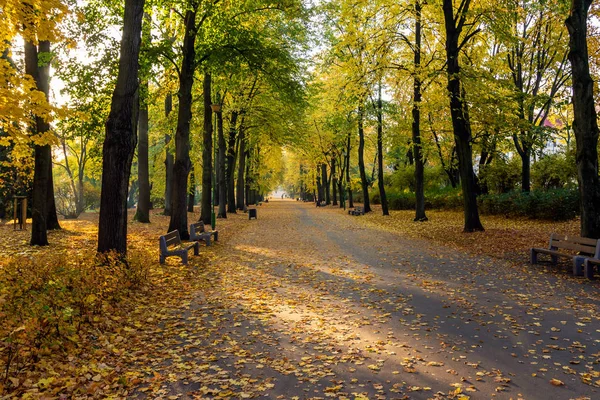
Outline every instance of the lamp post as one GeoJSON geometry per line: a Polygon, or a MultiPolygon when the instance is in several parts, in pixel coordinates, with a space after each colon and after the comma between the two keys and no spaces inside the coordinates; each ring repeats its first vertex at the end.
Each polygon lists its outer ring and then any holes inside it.
{"type": "MultiPolygon", "coordinates": [[[[213,173],[211,177],[212,179],[212,193],[211,216],[211,225],[213,230],[217,229],[216,228],[215,199],[216,200],[217,164],[217,158],[216,154],[217,148],[217,136],[218,122],[217,115],[221,110],[221,104],[211,104],[211,108],[215,116],[215,120],[213,134],[213,173]]],[[[222,201],[222,199],[219,200],[222,201]]]]}

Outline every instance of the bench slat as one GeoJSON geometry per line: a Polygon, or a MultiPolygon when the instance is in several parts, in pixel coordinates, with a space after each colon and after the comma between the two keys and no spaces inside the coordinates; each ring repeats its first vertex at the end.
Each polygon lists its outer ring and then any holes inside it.
{"type": "Polygon", "coordinates": [[[551,246],[556,248],[561,249],[573,250],[579,252],[594,255],[596,250],[596,245],[592,246],[576,243],[569,241],[560,241],[554,240],[551,242],[551,246]]]}
{"type": "Polygon", "coordinates": [[[597,246],[598,240],[590,238],[573,236],[560,235],[560,234],[553,233],[551,236],[551,241],[557,240],[558,241],[564,241],[576,243],[595,247],[597,246]]]}

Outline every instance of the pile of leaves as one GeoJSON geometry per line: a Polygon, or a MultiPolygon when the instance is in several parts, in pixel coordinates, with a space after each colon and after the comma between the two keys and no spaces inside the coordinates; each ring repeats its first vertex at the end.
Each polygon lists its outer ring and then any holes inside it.
{"type": "Polygon", "coordinates": [[[365,219],[367,223],[388,231],[398,232],[409,237],[425,239],[462,251],[501,258],[518,263],[527,263],[529,259],[529,248],[534,247],[547,247],[551,232],[569,235],[579,235],[580,219],[556,222],[543,220],[532,220],[524,218],[509,218],[497,215],[486,215],[481,217],[485,231],[466,234],[462,232],[464,217],[462,211],[438,210],[427,210],[428,222],[413,222],[414,216],[414,211],[390,211],[391,216],[382,217],[380,208],[376,208],[372,213],[366,215],[365,219]]]}
{"type": "Polygon", "coordinates": [[[29,247],[28,242],[29,231],[13,231],[12,225],[0,225],[0,373],[0,396],[29,398],[50,397],[70,398],[78,396],[100,398],[110,396],[127,397],[147,374],[134,365],[142,350],[140,343],[152,341],[151,335],[161,315],[177,308],[196,291],[198,280],[191,279],[199,266],[206,264],[211,252],[203,248],[200,257],[191,257],[189,266],[183,266],[177,258],[167,260],[166,266],[158,264],[158,236],[164,234],[169,218],[153,214],[153,224],[132,223],[129,228],[129,246],[127,262],[123,262],[114,255],[98,258],[96,254],[97,215],[88,214],[76,221],[61,221],[63,229],[49,234],[51,245],[47,247],[29,247]]]}

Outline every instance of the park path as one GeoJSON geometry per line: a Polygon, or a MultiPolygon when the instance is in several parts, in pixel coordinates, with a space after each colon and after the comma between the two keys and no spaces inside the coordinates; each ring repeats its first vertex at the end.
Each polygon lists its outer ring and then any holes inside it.
{"type": "Polygon", "coordinates": [[[177,340],[166,340],[164,352],[172,358],[167,365],[154,365],[154,370],[171,377],[162,394],[188,398],[267,398],[474,399],[600,399],[600,329],[597,287],[574,280],[560,280],[536,269],[526,270],[498,259],[465,254],[424,241],[408,239],[366,224],[362,218],[349,216],[334,207],[315,208],[313,204],[280,200],[258,207],[258,217],[225,236],[208,266],[199,266],[197,278],[205,281],[205,289],[195,295],[183,312],[162,329],[177,330],[177,340]]]}

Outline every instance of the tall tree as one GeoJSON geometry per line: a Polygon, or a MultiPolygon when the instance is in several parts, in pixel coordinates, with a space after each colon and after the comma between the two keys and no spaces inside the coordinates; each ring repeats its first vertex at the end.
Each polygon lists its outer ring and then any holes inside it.
{"type": "Polygon", "coordinates": [[[202,181],[201,214],[200,218],[206,225],[210,225],[213,210],[212,199],[211,200],[213,185],[213,162],[212,158],[213,144],[213,130],[211,100],[211,75],[207,73],[204,74],[203,97],[204,123],[203,130],[203,145],[202,160],[203,164],[202,181]]]}
{"type": "MultiPolygon", "coordinates": [[[[150,187],[149,164],[149,156],[148,152],[149,148],[148,138],[149,124],[149,112],[148,108],[149,94],[149,86],[148,81],[149,69],[147,64],[141,67],[143,74],[139,97],[138,148],[138,178],[139,186],[137,207],[134,219],[139,222],[146,223],[150,223],[150,187]]],[[[151,19],[150,15],[146,13],[144,19],[142,37],[142,46],[149,46],[151,39],[151,19]]]]}
{"type": "Polygon", "coordinates": [[[365,144],[364,129],[364,107],[362,101],[358,108],[358,114],[357,121],[359,138],[358,155],[358,162],[363,198],[363,208],[365,213],[371,212],[370,202],[368,190],[369,184],[366,174],[365,168],[364,155],[365,144]]]}
{"type": "Polygon", "coordinates": [[[480,221],[476,197],[477,193],[477,184],[473,169],[472,150],[472,135],[468,112],[468,105],[464,98],[465,90],[461,83],[461,71],[459,59],[461,49],[479,30],[471,24],[467,25],[471,30],[461,38],[463,30],[467,24],[467,18],[472,0],[461,0],[455,14],[453,0],[443,0],[443,9],[445,24],[446,39],[445,43],[447,66],[447,88],[450,100],[450,110],[454,135],[458,157],[461,182],[464,205],[464,232],[482,231],[484,229],[480,221]]]}
{"type": "Polygon", "coordinates": [[[196,68],[196,50],[195,45],[197,34],[196,18],[198,6],[196,2],[192,0],[185,14],[184,23],[184,36],[182,48],[182,59],[179,74],[179,89],[178,94],[179,100],[177,126],[175,137],[175,157],[173,170],[172,204],[171,216],[168,231],[178,230],[182,239],[188,239],[189,235],[187,223],[187,190],[188,176],[191,166],[189,154],[190,150],[190,123],[192,116],[192,90],[194,82],[194,75],[196,68]]]}
{"type": "Polygon", "coordinates": [[[420,110],[422,98],[421,64],[422,20],[422,7],[421,0],[415,0],[414,10],[415,12],[415,38],[413,51],[414,55],[413,100],[412,115],[413,119],[412,124],[412,153],[414,157],[415,169],[415,188],[416,208],[414,221],[427,221],[427,217],[425,211],[424,178],[424,163],[421,139],[421,115],[420,110]]]}
{"type": "MultiPolygon", "coordinates": [[[[49,209],[48,194],[48,189],[51,184],[51,151],[50,144],[45,142],[42,138],[44,134],[48,132],[50,127],[47,119],[40,115],[36,115],[34,124],[32,130],[36,136],[39,136],[40,143],[34,145],[35,157],[33,188],[32,220],[31,237],[30,244],[43,246],[48,245],[47,234],[47,221],[49,209]]],[[[39,66],[38,48],[32,41],[28,40],[25,43],[25,53],[26,73],[34,79],[37,89],[47,98],[49,91],[49,65],[39,66]]],[[[51,44],[47,41],[40,41],[39,46],[39,52],[49,53],[51,44]]]]}
{"type": "Polygon", "coordinates": [[[103,253],[113,250],[122,255],[126,255],[127,247],[127,195],[131,166],[136,144],[136,126],[137,118],[135,114],[138,91],[138,68],[144,0],[126,0],[125,4],[118,76],[116,86],[112,98],[111,109],[106,125],[106,133],[103,149],[103,167],[101,201],[98,238],[98,252],[103,253]]]}
{"type": "MultiPolygon", "coordinates": [[[[173,171],[174,157],[170,150],[170,146],[172,139],[170,134],[165,134],[164,143],[165,141],[165,193],[164,197],[165,201],[165,205],[163,214],[167,216],[171,216],[172,204],[172,193],[173,171]]],[[[169,92],[165,98],[165,115],[167,119],[172,111],[172,94],[169,92]]]]}
{"type": "Polygon", "coordinates": [[[383,111],[382,88],[380,82],[378,87],[377,110],[377,157],[378,179],[378,187],[380,196],[380,200],[382,208],[382,214],[385,216],[389,215],[388,205],[384,182],[383,152],[383,111]]]}
{"type": "Polygon", "coordinates": [[[598,144],[599,132],[593,94],[594,82],[590,75],[587,39],[587,33],[588,13],[593,0],[572,0],[570,14],[566,21],[570,36],[569,47],[569,58],[572,68],[574,121],[573,126],[576,139],[576,157],[578,172],[579,189],[581,196],[581,236],[600,239],[600,179],[598,173],[598,144]]]}
{"type": "Polygon", "coordinates": [[[227,191],[228,191],[226,175],[226,151],[227,151],[225,138],[224,134],[222,109],[216,112],[218,132],[217,131],[218,139],[218,143],[217,168],[219,172],[218,177],[219,205],[217,217],[222,218],[227,218],[227,191]]]}

